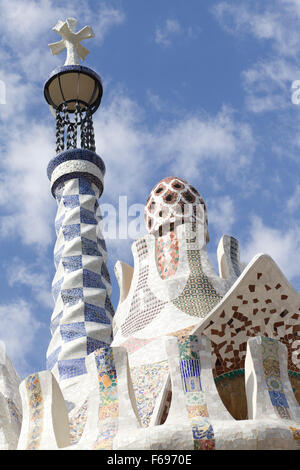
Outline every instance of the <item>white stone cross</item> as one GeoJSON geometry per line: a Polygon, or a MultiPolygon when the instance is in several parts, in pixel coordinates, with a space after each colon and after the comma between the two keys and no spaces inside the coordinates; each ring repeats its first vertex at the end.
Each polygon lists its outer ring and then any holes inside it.
{"type": "Polygon", "coordinates": [[[67,51],[67,57],[64,65],[80,65],[80,59],[83,61],[90,51],[84,47],[80,43],[83,39],[87,39],[95,37],[93,30],[90,26],[86,26],[76,33],[75,30],[76,30],[77,20],[73,18],[67,18],[65,22],[59,20],[53,30],[63,37],[61,40],[57,42],[49,44],[52,55],[60,54],[66,47],[67,51]]]}

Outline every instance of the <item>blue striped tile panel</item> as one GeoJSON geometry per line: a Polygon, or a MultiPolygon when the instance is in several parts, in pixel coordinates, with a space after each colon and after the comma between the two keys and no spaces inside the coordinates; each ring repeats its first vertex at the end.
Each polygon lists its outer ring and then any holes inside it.
{"type": "Polygon", "coordinates": [[[107,343],[104,342],[99,340],[94,339],[90,337],[87,337],[87,354],[89,354],[98,349],[102,348],[107,347],[107,343]]]}
{"type": "Polygon", "coordinates": [[[100,254],[99,248],[96,242],[92,240],[88,239],[84,237],[81,237],[82,250],[82,254],[84,255],[97,256],[102,256],[101,252],[100,254]]]}
{"type": "Polygon", "coordinates": [[[72,341],[78,338],[86,336],[85,322],[74,322],[76,323],[72,323],[62,324],[60,326],[60,333],[63,341],[66,342],[72,341]]]}
{"type": "Polygon", "coordinates": [[[181,372],[184,385],[184,388],[186,392],[192,391],[201,390],[200,372],[201,370],[200,361],[197,359],[193,360],[181,360],[181,372]]]}
{"type": "Polygon", "coordinates": [[[83,301],[83,289],[81,288],[72,288],[74,289],[69,289],[61,290],[61,296],[64,304],[69,306],[74,305],[81,301],[83,301]]]}
{"type": "Polygon", "coordinates": [[[105,324],[110,324],[110,320],[108,317],[104,308],[100,307],[88,303],[84,303],[84,317],[85,321],[87,321],[105,324]]]}
{"type": "Polygon", "coordinates": [[[67,225],[62,226],[62,229],[65,241],[69,241],[77,237],[80,237],[81,232],[80,223],[79,224],[75,224],[67,225]]]}
{"type": "Polygon", "coordinates": [[[58,327],[60,323],[61,317],[62,319],[63,312],[60,312],[51,322],[50,327],[51,335],[53,336],[54,333],[58,327]]]}
{"type": "Polygon", "coordinates": [[[80,222],[82,223],[94,225],[97,225],[97,220],[96,220],[94,212],[93,212],[81,207],[80,210],[80,222]]]}
{"type": "Polygon", "coordinates": [[[66,208],[66,209],[70,209],[75,208],[80,206],[79,195],[66,195],[62,197],[62,199],[63,203],[66,208]]]}
{"type": "Polygon", "coordinates": [[[66,379],[85,374],[87,373],[87,371],[85,363],[85,358],[83,357],[84,358],[71,359],[63,360],[59,360],[57,364],[58,366],[59,376],[60,380],[66,379]]]}
{"type": "Polygon", "coordinates": [[[99,274],[95,273],[92,271],[85,269],[83,269],[83,287],[105,289],[106,287],[104,283],[103,284],[102,276],[99,274]]]}
{"type": "Polygon", "coordinates": [[[68,272],[72,272],[82,268],[82,256],[80,255],[76,255],[72,256],[64,257],[62,259],[62,263],[65,271],[68,272]]]}
{"type": "Polygon", "coordinates": [[[47,358],[46,365],[47,369],[52,369],[55,365],[57,363],[59,354],[61,350],[61,346],[60,346],[50,354],[47,358]]]}

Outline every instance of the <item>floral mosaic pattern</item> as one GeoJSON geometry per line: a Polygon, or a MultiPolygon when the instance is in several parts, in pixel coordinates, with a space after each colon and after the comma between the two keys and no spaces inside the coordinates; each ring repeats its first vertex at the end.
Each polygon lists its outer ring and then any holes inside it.
{"type": "Polygon", "coordinates": [[[183,386],[185,394],[187,411],[191,424],[195,450],[211,450],[215,449],[215,442],[213,429],[209,419],[207,407],[205,403],[204,393],[201,386],[201,362],[200,364],[198,337],[195,335],[190,335],[185,341],[178,342],[181,365],[181,374],[183,386]]]}
{"type": "Polygon", "coordinates": [[[157,397],[161,391],[169,372],[169,368],[167,360],[157,363],[131,368],[131,376],[136,399],[138,412],[143,427],[147,427],[149,425],[157,397]]]}
{"type": "Polygon", "coordinates": [[[77,412],[69,419],[70,429],[70,441],[71,445],[73,445],[79,441],[81,437],[86,423],[87,417],[88,404],[88,400],[85,400],[85,401],[81,406],[77,412]]]}
{"type": "Polygon", "coordinates": [[[43,427],[43,399],[40,381],[37,373],[28,376],[25,381],[25,384],[28,396],[29,404],[30,415],[29,420],[29,429],[27,445],[26,450],[35,450],[39,448],[40,441],[43,427]]]}
{"type": "Polygon", "coordinates": [[[94,355],[97,367],[99,390],[100,405],[99,406],[99,426],[97,439],[93,446],[94,450],[107,450],[112,449],[113,441],[118,429],[118,416],[119,412],[118,401],[117,376],[114,361],[112,348],[102,348],[95,351],[94,355]]]}
{"type": "MultiPolygon", "coordinates": [[[[261,343],[262,359],[267,389],[268,390],[271,402],[276,412],[281,419],[291,420],[291,417],[287,400],[285,395],[283,386],[280,375],[280,370],[278,350],[279,346],[278,341],[273,339],[261,336],[261,343]]],[[[293,439],[297,441],[297,445],[300,449],[300,428],[296,428],[290,425],[290,429],[292,433],[293,439]]]]}

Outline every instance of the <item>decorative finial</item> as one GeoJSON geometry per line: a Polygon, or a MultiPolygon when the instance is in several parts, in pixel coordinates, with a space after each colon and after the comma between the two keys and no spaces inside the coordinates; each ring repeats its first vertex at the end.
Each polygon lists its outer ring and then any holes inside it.
{"type": "Polygon", "coordinates": [[[91,38],[95,37],[93,30],[90,26],[86,26],[76,33],[77,20],[73,18],[67,18],[65,22],[59,20],[53,30],[63,37],[61,40],[57,42],[49,44],[52,55],[56,55],[63,51],[66,47],[67,51],[67,57],[64,65],[80,65],[80,59],[83,61],[90,51],[81,45],[82,40],[91,38]]]}

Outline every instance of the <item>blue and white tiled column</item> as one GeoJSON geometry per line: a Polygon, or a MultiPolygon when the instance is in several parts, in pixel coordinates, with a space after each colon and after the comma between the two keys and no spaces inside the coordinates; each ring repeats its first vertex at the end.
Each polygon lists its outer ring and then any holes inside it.
{"type": "Polygon", "coordinates": [[[51,320],[51,332],[52,336],[47,353],[47,368],[52,370],[58,381],[81,375],[86,373],[85,357],[96,349],[110,345],[112,337],[111,323],[114,312],[110,301],[111,285],[106,263],[107,254],[105,242],[100,232],[99,223],[101,219],[98,200],[102,193],[105,168],[103,161],[97,154],[89,150],[73,149],[62,152],[49,162],[48,171],[52,193],[57,200],[58,208],[55,223],[57,238],[54,250],[54,257],[56,272],[52,285],[52,289],[55,305],[51,320]]]}

